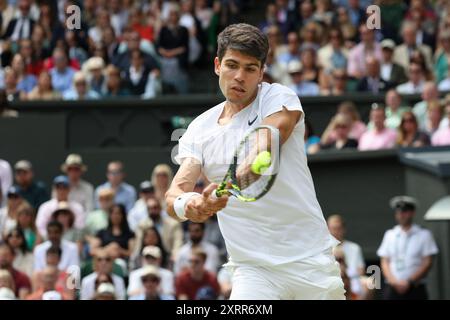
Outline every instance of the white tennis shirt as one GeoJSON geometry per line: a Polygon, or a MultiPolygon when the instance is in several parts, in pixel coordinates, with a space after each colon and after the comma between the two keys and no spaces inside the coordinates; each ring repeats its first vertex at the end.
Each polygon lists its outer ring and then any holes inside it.
{"type": "MultiPolygon", "coordinates": [[[[304,144],[304,117],[302,116],[291,135],[281,148],[280,168],[274,184],[268,193],[255,202],[245,203],[231,196],[227,205],[218,215],[219,226],[224,237],[231,263],[238,264],[267,265],[276,265],[297,261],[320,253],[339,243],[330,235],[315,193],[313,182],[307,163],[304,144]]],[[[257,96],[253,103],[233,116],[232,120],[227,125],[219,125],[218,120],[224,108],[225,102],[213,107],[196,118],[190,125],[180,140],[177,161],[191,157],[199,160],[202,164],[204,173],[209,181],[219,184],[226,173],[238,143],[249,129],[256,127],[267,117],[285,107],[289,110],[298,110],[303,112],[298,96],[290,89],[279,84],[261,83],[257,96]]]]}

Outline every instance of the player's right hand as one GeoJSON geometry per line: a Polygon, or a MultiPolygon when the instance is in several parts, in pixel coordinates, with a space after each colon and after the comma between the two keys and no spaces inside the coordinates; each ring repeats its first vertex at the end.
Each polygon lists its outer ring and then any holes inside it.
{"type": "Polygon", "coordinates": [[[224,195],[218,198],[211,195],[214,190],[219,186],[213,182],[206,187],[201,195],[195,196],[190,199],[186,204],[185,213],[186,218],[194,222],[203,222],[219,211],[223,209],[227,205],[228,199],[228,195],[224,195]]]}

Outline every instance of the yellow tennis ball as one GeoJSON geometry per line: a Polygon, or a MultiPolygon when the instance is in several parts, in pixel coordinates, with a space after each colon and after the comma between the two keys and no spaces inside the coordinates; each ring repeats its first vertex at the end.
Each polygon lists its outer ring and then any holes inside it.
{"type": "Polygon", "coordinates": [[[263,151],[258,154],[252,164],[251,167],[252,172],[256,174],[261,174],[270,167],[271,161],[271,153],[268,151],[263,151]]]}

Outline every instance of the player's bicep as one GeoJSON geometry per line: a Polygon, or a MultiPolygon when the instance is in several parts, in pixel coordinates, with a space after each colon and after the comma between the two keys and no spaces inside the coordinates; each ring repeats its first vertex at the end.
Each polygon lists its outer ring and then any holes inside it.
{"type": "Polygon", "coordinates": [[[263,125],[267,125],[272,126],[278,129],[280,134],[281,144],[283,144],[290,136],[295,127],[300,119],[302,115],[302,111],[298,110],[289,110],[283,106],[282,110],[274,113],[266,117],[262,122],[263,125]]]}

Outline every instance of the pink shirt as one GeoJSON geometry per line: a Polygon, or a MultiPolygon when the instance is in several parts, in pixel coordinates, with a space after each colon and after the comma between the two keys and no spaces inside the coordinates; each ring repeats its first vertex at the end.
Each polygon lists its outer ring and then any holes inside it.
{"type": "Polygon", "coordinates": [[[450,126],[449,126],[438,129],[433,135],[431,141],[433,146],[439,146],[450,145],[450,126]]]}
{"type": "Polygon", "coordinates": [[[375,42],[373,50],[368,51],[363,43],[360,43],[352,49],[349,53],[348,61],[347,72],[350,76],[354,76],[357,74],[362,74],[362,76],[366,76],[366,58],[370,55],[374,56],[377,60],[382,61],[382,52],[380,43],[375,42]]]}
{"type": "Polygon", "coordinates": [[[386,128],[381,132],[379,132],[374,129],[366,131],[362,136],[359,141],[358,150],[371,150],[386,149],[393,148],[396,143],[397,132],[393,129],[386,128]]]}

